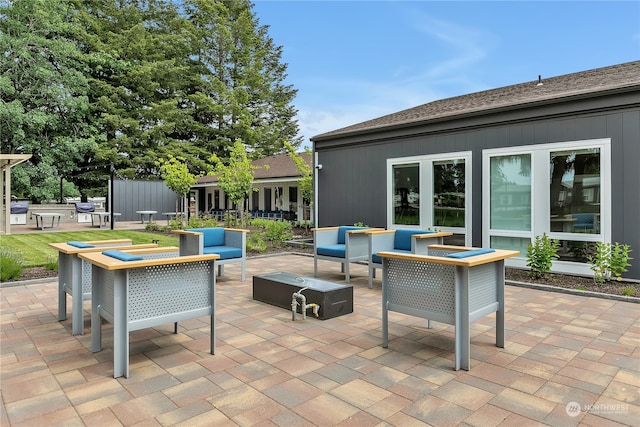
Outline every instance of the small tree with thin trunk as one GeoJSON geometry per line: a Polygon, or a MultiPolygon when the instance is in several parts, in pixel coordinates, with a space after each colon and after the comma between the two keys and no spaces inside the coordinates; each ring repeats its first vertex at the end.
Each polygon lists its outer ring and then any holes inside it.
{"type": "Polygon", "coordinates": [[[185,215],[180,215],[177,200],[176,203],[176,217],[179,218],[181,228],[183,224],[182,220],[186,215],[186,209],[188,209],[188,195],[192,186],[198,181],[202,174],[197,175],[190,173],[189,169],[184,158],[169,155],[167,160],[161,158],[156,162],[160,169],[161,175],[168,187],[183,198],[183,205],[185,209],[185,215]]]}
{"type": "MultiPolygon", "coordinates": [[[[284,142],[284,145],[289,152],[289,156],[294,163],[298,172],[300,173],[301,177],[298,182],[303,198],[310,201],[311,205],[313,202],[313,171],[312,169],[302,156],[297,153],[295,147],[288,142],[284,142]]],[[[307,146],[305,149],[305,153],[311,155],[311,151],[307,146]]]]}
{"type": "Polygon", "coordinates": [[[213,171],[208,174],[212,175],[216,175],[218,179],[218,185],[240,212],[240,223],[244,225],[244,210],[243,203],[252,191],[258,191],[253,186],[255,165],[253,166],[247,156],[245,145],[240,140],[236,140],[228,159],[220,159],[216,154],[212,155],[210,159],[213,164],[213,171]]]}

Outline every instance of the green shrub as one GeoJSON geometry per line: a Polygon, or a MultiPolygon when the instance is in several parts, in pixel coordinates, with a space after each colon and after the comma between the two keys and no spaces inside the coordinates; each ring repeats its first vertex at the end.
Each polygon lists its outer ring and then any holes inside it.
{"type": "Polygon", "coordinates": [[[588,258],[591,265],[590,269],[594,272],[594,282],[599,285],[610,280],[613,275],[617,280],[621,280],[621,274],[627,271],[626,267],[632,265],[628,262],[631,258],[629,256],[630,249],[629,245],[622,245],[616,242],[615,244],[599,242],[596,245],[595,253],[588,258]]]}
{"type": "Polygon", "coordinates": [[[636,289],[632,286],[628,286],[621,289],[621,294],[625,296],[635,296],[636,292],[636,289]]]}
{"type": "Polygon", "coordinates": [[[551,269],[553,260],[559,259],[557,252],[559,247],[559,243],[557,240],[551,239],[545,233],[541,236],[536,236],[535,241],[529,244],[527,252],[527,266],[531,268],[530,273],[531,277],[536,279],[544,277],[551,269]]]}
{"type": "Polygon", "coordinates": [[[188,228],[208,228],[219,227],[220,225],[219,221],[211,216],[207,216],[199,217],[194,215],[189,218],[188,224],[188,228]]]}
{"type": "Polygon", "coordinates": [[[0,248],[0,281],[3,282],[19,278],[22,274],[22,258],[19,253],[15,252],[2,248],[0,248]]]}
{"type": "Polygon", "coordinates": [[[293,235],[291,223],[286,221],[274,221],[270,220],[266,225],[265,230],[265,238],[275,246],[279,247],[284,245],[286,241],[292,239],[293,235]]]}
{"type": "Polygon", "coordinates": [[[246,246],[247,246],[247,250],[252,251],[259,253],[263,253],[267,251],[267,244],[263,238],[263,233],[249,233],[248,236],[246,246]]]}

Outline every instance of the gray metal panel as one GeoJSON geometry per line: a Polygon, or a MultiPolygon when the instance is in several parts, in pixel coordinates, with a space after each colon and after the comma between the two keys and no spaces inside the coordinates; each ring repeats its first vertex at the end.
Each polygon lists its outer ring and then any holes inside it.
{"type": "Polygon", "coordinates": [[[140,220],[140,216],[135,212],[139,210],[154,210],[159,213],[153,218],[157,221],[163,212],[175,212],[176,208],[176,202],[180,197],[166,186],[163,181],[125,180],[114,180],[114,190],[113,194],[114,200],[114,212],[118,212],[122,214],[119,219],[123,221],[131,221],[140,220]]]}
{"type": "MultiPolygon", "coordinates": [[[[482,149],[549,143],[598,138],[612,138],[612,241],[629,244],[636,254],[640,252],[640,170],[638,163],[640,156],[640,99],[637,92],[591,99],[585,99],[526,110],[512,111],[420,126],[385,129],[329,140],[315,141],[314,147],[323,168],[318,175],[318,211],[317,226],[346,225],[360,221],[369,226],[386,227],[386,159],[400,157],[458,151],[471,151],[473,158],[472,193],[473,227],[472,244],[480,247],[482,243],[482,149]]],[[[640,279],[640,261],[634,260],[625,277],[640,279]]]]}

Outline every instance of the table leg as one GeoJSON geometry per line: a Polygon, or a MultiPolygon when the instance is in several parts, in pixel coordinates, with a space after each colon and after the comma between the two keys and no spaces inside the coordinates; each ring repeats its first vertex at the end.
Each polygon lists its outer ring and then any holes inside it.
{"type": "Polygon", "coordinates": [[[127,271],[119,270],[121,271],[114,271],[114,293],[113,334],[114,356],[114,379],[123,376],[129,378],[129,341],[128,326],[127,303],[127,271]]]}
{"type": "Polygon", "coordinates": [[[71,283],[72,295],[72,335],[82,335],[84,331],[83,300],[84,300],[83,295],[82,260],[77,256],[73,256],[72,261],[71,283]]]}
{"type": "Polygon", "coordinates": [[[388,288],[387,281],[388,261],[385,257],[383,260],[382,289],[382,347],[387,349],[388,345],[388,288]]]}
{"type": "Polygon", "coordinates": [[[66,320],[66,311],[67,307],[65,286],[69,281],[71,268],[70,264],[71,260],[70,259],[72,255],[70,255],[59,252],[58,257],[58,296],[59,300],[58,303],[58,320],[62,321],[66,320]]]}
{"type": "Polygon", "coordinates": [[[464,267],[456,266],[455,281],[455,304],[456,308],[455,313],[455,370],[463,369],[470,370],[470,329],[469,306],[469,278],[468,269],[464,267]]]}
{"type": "Polygon", "coordinates": [[[497,293],[498,309],[496,313],[496,347],[505,348],[505,296],[504,292],[505,288],[505,275],[504,260],[501,260],[497,262],[496,261],[497,275],[497,293]]]}
{"type": "Polygon", "coordinates": [[[102,286],[100,286],[100,282],[102,276],[100,267],[92,265],[92,292],[91,329],[91,348],[92,352],[98,352],[102,350],[102,331],[101,326],[102,322],[99,310],[100,308],[101,295],[103,292],[102,286]]]}
{"type": "Polygon", "coordinates": [[[210,321],[210,353],[215,355],[216,345],[216,326],[215,322],[216,316],[215,317],[216,297],[215,299],[216,291],[216,283],[215,266],[215,262],[213,259],[210,263],[210,281],[209,285],[210,289],[211,316],[210,321]]]}

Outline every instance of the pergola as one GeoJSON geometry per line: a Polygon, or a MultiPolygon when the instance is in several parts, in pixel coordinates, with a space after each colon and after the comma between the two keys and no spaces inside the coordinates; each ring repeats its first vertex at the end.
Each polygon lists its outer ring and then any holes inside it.
{"type": "Polygon", "coordinates": [[[0,175],[0,187],[2,188],[4,212],[2,216],[5,221],[1,221],[0,234],[10,234],[10,212],[11,190],[11,168],[31,158],[32,154],[0,154],[0,168],[2,172],[0,175]]]}

